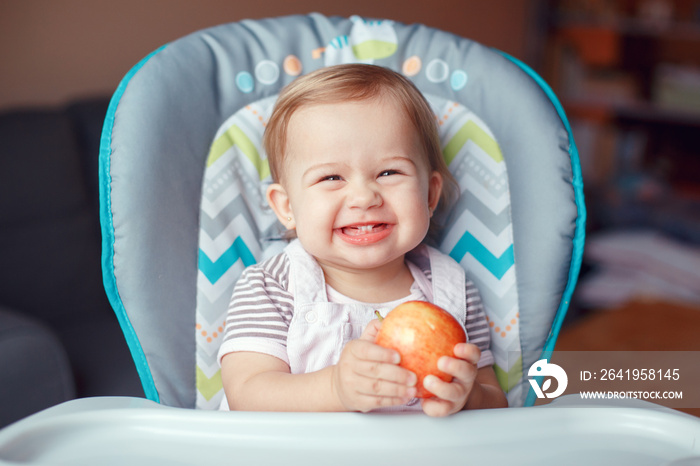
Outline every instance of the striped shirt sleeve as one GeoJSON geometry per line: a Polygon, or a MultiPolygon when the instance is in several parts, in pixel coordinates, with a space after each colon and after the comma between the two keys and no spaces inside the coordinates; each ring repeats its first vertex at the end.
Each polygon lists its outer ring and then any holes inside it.
{"type": "Polygon", "coordinates": [[[471,280],[466,280],[466,305],[467,307],[465,325],[467,332],[469,342],[474,344],[481,350],[481,358],[477,366],[479,368],[494,364],[494,359],[493,354],[490,348],[490,332],[479,290],[471,280]]]}
{"type": "Polygon", "coordinates": [[[290,263],[286,254],[280,254],[244,270],[234,289],[226,317],[223,341],[218,354],[219,361],[228,353],[239,351],[252,351],[271,355],[289,363],[286,349],[287,333],[293,313],[293,298],[288,289],[290,263]]]}

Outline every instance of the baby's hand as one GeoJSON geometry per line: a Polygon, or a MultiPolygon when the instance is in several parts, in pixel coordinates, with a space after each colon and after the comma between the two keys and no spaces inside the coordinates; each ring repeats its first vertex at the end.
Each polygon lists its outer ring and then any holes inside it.
{"type": "Polygon", "coordinates": [[[434,398],[424,399],[422,403],[423,412],[431,416],[445,416],[453,414],[463,409],[468,400],[477,376],[477,364],[480,358],[480,351],[478,347],[472,344],[464,343],[455,344],[454,353],[455,357],[443,356],[438,361],[438,368],[442,371],[453,376],[452,382],[447,383],[432,375],[426,376],[423,381],[424,387],[436,396],[434,398]]]}
{"type": "Polygon", "coordinates": [[[341,404],[348,410],[366,412],[376,408],[405,404],[417,394],[415,386],[417,381],[415,374],[397,365],[400,360],[399,352],[376,345],[374,341],[381,324],[378,320],[373,320],[368,325],[359,339],[351,341],[346,345],[334,370],[332,381],[333,388],[341,404]]]}

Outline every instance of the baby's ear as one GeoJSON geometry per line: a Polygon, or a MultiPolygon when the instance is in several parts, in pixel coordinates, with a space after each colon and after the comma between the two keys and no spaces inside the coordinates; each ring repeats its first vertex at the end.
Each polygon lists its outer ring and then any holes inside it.
{"type": "Polygon", "coordinates": [[[284,187],[278,183],[272,183],[267,189],[266,195],[268,203],[275,213],[279,221],[289,230],[295,229],[295,222],[289,197],[284,187]]]}
{"type": "Polygon", "coordinates": [[[429,183],[428,203],[431,214],[435,211],[439,202],[442,193],[443,181],[442,175],[437,171],[433,171],[430,176],[429,183]]]}

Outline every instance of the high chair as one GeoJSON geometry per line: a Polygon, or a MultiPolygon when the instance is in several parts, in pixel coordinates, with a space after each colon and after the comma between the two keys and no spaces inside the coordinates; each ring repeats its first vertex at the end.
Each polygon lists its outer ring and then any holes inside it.
{"type": "Polygon", "coordinates": [[[105,122],[100,153],[100,174],[104,285],[127,340],[148,400],[125,398],[83,399],[57,406],[0,432],[0,462],[26,460],[81,464],[113,457],[115,464],[199,464],[216,461],[355,464],[370,454],[373,461],[417,463],[428,460],[442,464],[453,458],[526,464],[553,458],[574,465],[602,459],[651,464],[697,454],[700,429],[695,419],[640,403],[634,408],[525,408],[537,400],[527,372],[535,362],[551,355],[577,280],[584,244],[585,210],[578,154],[564,111],[551,90],[535,72],[513,57],[475,42],[425,26],[353,17],[348,19],[311,14],[225,24],[191,34],[151,53],[128,73],[115,92],[105,122]],[[445,158],[460,187],[461,196],[441,220],[445,225],[434,245],[461,264],[480,290],[489,322],[497,376],[511,408],[462,413],[438,420],[415,414],[215,413],[223,394],[217,356],[232,288],[244,268],[283,250],[282,227],[265,202],[265,190],[271,180],[261,137],[279,91],[298,76],[327,65],[354,62],[386,66],[405,75],[423,92],[436,113],[445,158]],[[638,412],[667,429],[665,436],[632,423],[638,412]],[[643,452],[618,445],[619,435],[632,440],[643,452]],[[29,439],[51,439],[31,454],[29,439]]]}
{"type": "Polygon", "coordinates": [[[357,17],[346,19],[309,15],[229,24],[199,32],[156,51],[130,72],[115,94],[105,127],[101,158],[102,211],[105,288],[121,322],[149,399],[171,406],[208,409],[218,406],[221,390],[216,357],[232,288],[244,267],[282,251],[281,228],[265,199],[265,189],[271,181],[265,156],[260,146],[265,124],[281,88],[301,74],[331,64],[361,62],[387,66],[411,78],[429,100],[437,115],[446,161],[460,185],[462,195],[447,217],[437,246],[461,263],[480,289],[491,327],[497,373],[513,407],[529,404],[522,371],[553,346],[575,284],[583,249],[585,212],[577,153],[563,111],[549,90],[526,65],[482,45],[422,26],[406,26],[390,21],[366,21],[357,17]]]}

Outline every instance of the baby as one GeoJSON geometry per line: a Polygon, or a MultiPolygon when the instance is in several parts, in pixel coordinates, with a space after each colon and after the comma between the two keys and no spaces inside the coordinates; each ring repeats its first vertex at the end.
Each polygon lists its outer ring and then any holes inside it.
{"type": "Polygon", "coordinates": [[[287,411],[323,411],[422,410],[430,416],[445,416],[465,409],[507,406],[494,372],[488,329],[478,291],[455,260],[424,244],[436,209],[447,204],[456,187],[442,156],[434,115],[420,92],[404,77],[384,67],[351,64],[324,68],[297,79],[281,92],[263,139],[274,183],[267,189],[267,200],[281,223],[296,236],[281,254],[246,269],[235,287],[227,316],[224,340],[219,355],[225,396],[221,409],[287,411]],[[450,384],[429,375],[423,385],[436,396],[417,403],[415,374],[397,365],[401,355],[373,343],[381,324],[373,317],[376,309],[384,315],[400,303],[411,300],[431,301],[452,313],[466,328],[469,343],[455,345],[454,355],[441,358],[438,367],[455,378],[450,384]]]}

